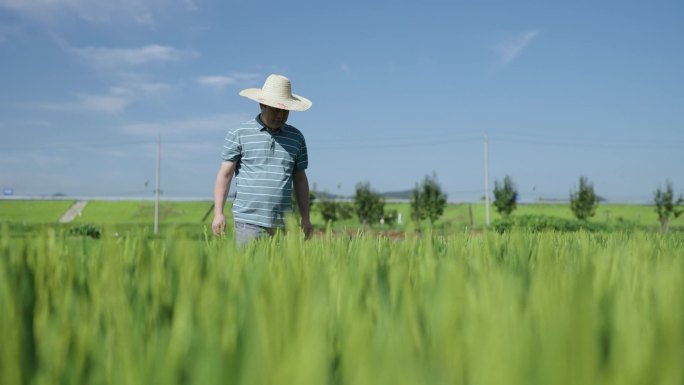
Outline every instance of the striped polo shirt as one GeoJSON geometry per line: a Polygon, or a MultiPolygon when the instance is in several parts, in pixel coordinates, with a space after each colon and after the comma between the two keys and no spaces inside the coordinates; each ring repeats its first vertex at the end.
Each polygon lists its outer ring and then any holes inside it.
{"type": "Polygon", "coordinates": [[[255,118],[228,132],[226,136],[222,156],[223,161],[237,162],[235,175],[236,183],[236,195],[232,209],[234,221],[247,223],[270,228],[284,226],[284,213],[293,211],[291,199],[293,175],[295,171],[305,170],[308,166],[308,155],[304,136],[297,128],[286,124],[275,132],[264,126],[259,116],[255,118]]]}

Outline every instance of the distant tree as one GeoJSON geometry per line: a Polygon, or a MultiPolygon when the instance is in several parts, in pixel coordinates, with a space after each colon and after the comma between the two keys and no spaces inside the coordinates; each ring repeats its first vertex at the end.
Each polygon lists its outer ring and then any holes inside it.
{"type": "Polygon", "coordinates": [[[432,225],[443,213],[447,203],[447,196],[443,191],[437,180],[436,175],[434,174],[431,176],[426,176],[420,185],[416,183],[416,187],[412,190],[411,197],[411,218],[420,223],[421,220],[428,219],[432,225]]]}
{"type": "Polygon", "coordinates": [[[598,205],[599,197],[595,194],[593,184],[585,177],[581,175],[579,183],[579,189],[575,192],[571,192],[570,197],[570,201],[571,209],[578,220],[585,220],[593,216],[594,216],[596,209],[598,205]]]}
{"type": "Polygon", "coordinates": [[[323,219],[326,223],[329,222],[335,222],[339,217],[339,204],[334,200],[329,198],[328,194],[322,194],[316,205],[318,209],[321,214],[323,219]]]}
{"type": "Polygon", "coordinates": [[[396,223],[398,216],[398,211],[395,209],[389,209],[391,210],[384,211],[382,218],[382,223],[386,225],[392,225],[396,223]]]}
{"type": "Polygon", "coordinates": [[[352,219],[355,213],[355,208],[353,202],[337,202],[337,211],[338,219],[341,220],[345,220],[352,219]]]}
{"type": "Polygon", "coordinates": [[[512,212],[516,209],[517,205],[518,193],[517,189],[510,176],[506,175],[502,183],[495,179],[494,191],[493,191],[495,199],[493,203],[500,215],[504,218],[508,218],[512,212]]]}
{"type": "Polygon", "coordinates": [[[364,224],[379,222],[383,215],[385,202],[383,197],[379,194],[371,190],[370,184],[366,182],[357,184],[354,199],[354,209],[360,221],[364,224]]]}
{"type": "Polygon", "coordinates": [[[667,232],[669,228],[670,217],[678,218],[684,211],[677,207],[684,205],[684,198],[680,193],[680,197],[675,202],[672,183],[667,179],[664,192],[660,187],[654,192],[655,211],[657,212],[659,221],[661,225],[661,229],[663,232],[667,232]]]}

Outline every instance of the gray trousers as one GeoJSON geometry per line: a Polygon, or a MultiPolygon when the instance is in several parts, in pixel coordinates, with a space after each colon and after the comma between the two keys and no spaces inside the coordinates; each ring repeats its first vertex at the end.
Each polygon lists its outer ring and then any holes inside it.
{"type": "Polygon", "coordinates": [[[243,246],[247,245],[250,241],[266,236],[271,236],[275,234],[276,228],[268,228],[242,222],[235,222],[235,241],[238,246],[243,246]]]}

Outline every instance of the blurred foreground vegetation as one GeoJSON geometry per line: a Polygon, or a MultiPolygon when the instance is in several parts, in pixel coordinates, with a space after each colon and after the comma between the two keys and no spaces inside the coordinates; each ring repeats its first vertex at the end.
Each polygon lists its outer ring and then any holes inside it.
{"type": "Polygon", "coordinates": [[[639,231],[600,233],[519,232],[456,233],[448,236],[409,233],[404,240],[358,234],[352,237],[327,234],[305,242],[294,227],[288,233],[238,249],[231,238],[193,238],[169,228],[156,237],[143,227],[120,232],[105,226],[99,239],[70,232],[64,227],[36,227],[17,237],[6,223],[0,230],[0,381],[4,384],[341,384],[574,384],[684,384],[684,242],[681,235],[639,231]]]}

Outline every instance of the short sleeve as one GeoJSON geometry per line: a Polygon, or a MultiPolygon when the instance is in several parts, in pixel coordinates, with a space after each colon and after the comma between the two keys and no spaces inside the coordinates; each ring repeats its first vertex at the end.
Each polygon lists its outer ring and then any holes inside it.
{"type": "Polygon", "coordinates": [[[234,162],[239,161],[242,153],[242,147],[240,139],[238,135],[237,130],[232,130],[228,132],[225,138],[225,141],[222,153],[222,159],[225,161],[230,161],[234,162]]]}
{"type": "Polygon", "coordinates": [[[301,142],[301,146],[297,154],[296,162],[295,167],[295,171],[302,171],[307,169],[308,165],[308,155],[306,143],[303,137],[302,136],[301,142]]]}

